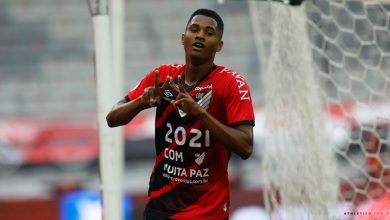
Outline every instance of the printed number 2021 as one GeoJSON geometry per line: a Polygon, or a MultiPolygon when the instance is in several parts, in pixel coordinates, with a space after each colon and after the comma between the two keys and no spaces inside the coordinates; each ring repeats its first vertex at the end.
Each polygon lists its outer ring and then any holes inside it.
{"type": "MultiPolygon", "coordinates": [[[[169,142],[167,143],[172,143],[174,140],[177,145],[183,145],[186,143],[187,139],[186,132],[185,128],[180,126],[175,129],[173,129],[172,125],[169,123],[166,124],[168,130],[165,136],[165,141],[169,142]]],[[[194,134],[194,136],[190,138],[189,142],[189,146],[192,147],[198,147],[196,148],[203,147],[201,143],[203,138],[201,137],[204,137],[204,146],[209,148],[210,144],[210,134],[209,130],[205,130],[202,134],[202,131],[198,129],[192,128],[191,127],[190,134],[194,134]]]]}

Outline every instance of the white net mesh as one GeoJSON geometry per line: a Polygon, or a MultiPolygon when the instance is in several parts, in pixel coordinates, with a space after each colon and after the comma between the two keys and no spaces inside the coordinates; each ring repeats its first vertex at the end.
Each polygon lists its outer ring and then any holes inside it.
{"type": "Polygon", "coordinates": [[[268,208],[275,210],[279,207],[285,208],[278,217],[291,215],[314,215],[314,219],[323,218],[328,219],[326,212],[334,199],[334,189],[338,194],[338,200],[352,203],[352,211],[356,211],[365,202],[379,197],[390,191],[390,27],[390,1],[372,0],[307,0],[301,8],[284,6],[283,4],[251,1],[249,6],[252,18],[261,65],[265,96],[266,124],[268,133],[263,150],[264,177],[267,190],[268,208]],[[332,173],[336,168],[339,179],[334,179],[332,173]],[[333,157],[336,156],[336,167],[332,165],[333,157]]]}

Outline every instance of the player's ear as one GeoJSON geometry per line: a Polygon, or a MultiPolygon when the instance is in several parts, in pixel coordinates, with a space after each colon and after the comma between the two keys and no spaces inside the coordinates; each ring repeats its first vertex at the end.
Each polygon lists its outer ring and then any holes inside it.
{"type": "Polygon", "coordinates": [[[185,35],[183,33],[181,36],[181,44],[184,45],[184,41],[185,35]]]}
{"type": "Polygon", "coordinates": [[[224,42],[221,40],[220,41],[218,44],[217,52],[220,52],[222,50],[224,42]]]}

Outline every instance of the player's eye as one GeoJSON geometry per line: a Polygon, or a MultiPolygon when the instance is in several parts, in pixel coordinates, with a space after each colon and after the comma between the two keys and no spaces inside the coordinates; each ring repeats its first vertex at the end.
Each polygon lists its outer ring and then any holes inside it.
{"type": "Polygon", "coordinates": [[[196,26],[191,26],[189,29],[190,32],[195,33],[199,30],[198,29],[196,26]]]}

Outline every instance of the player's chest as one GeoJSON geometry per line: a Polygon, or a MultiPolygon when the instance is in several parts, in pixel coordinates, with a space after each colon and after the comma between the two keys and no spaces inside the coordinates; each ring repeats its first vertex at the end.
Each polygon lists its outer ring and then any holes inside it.
{"type": "MultiPolygon", "coordinates": [[[[221,92],[221,87],[222,86],[217,83],[202,83],[204,84],[197,85],[192,87],[188,86],[186,88],[187,93],[203,108],[207,110],[212,107],[219,107],[220,103],[224,102],[223,101],[223,95],[221,92]]],[[[168,88],[164,91],[163,95],[165,100],[175,100],[178,94],[177,92],[170,88],[168,88]]]]}

